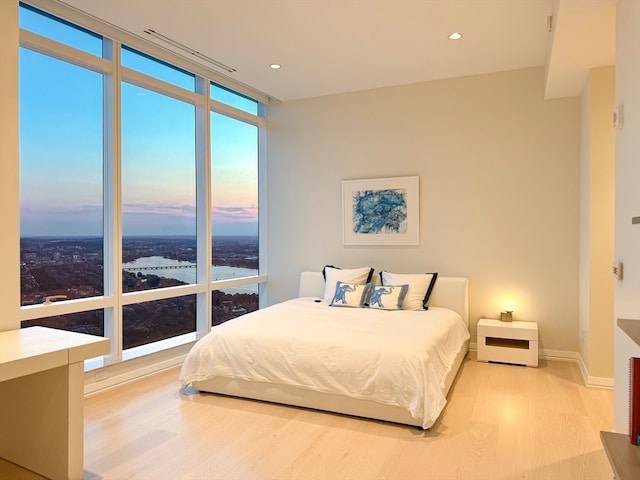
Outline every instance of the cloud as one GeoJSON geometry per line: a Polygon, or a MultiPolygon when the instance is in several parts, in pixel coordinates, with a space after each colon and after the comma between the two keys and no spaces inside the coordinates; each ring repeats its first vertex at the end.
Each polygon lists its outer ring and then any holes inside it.
{"type": "Polygon", "coordinates": [[[249,206],[247,207],[214,207],[212,210],[212,218],[214,223],[222,222],[223,223],[248,222],[258,222],[258,209],[254,206],[249,206]]]}
{"type": "Polygon", "coordinates": [[[43,207],[38,206],[32,207],[26,206],[22,206],[20,211],[22,216],[38,218],[62,215],[69,216],[91,214],[102,214],[103,209],[102,205],[70,205],[72,206],[58,207],[53,207],[49,206],[43,207]]]}
{"type": "Polygon", "coordinates": [[[140,214],[149,215],[157,215],[179,217],[195,218],[196,214],[196,208],[192,205],[147,204],[123,204],[122,208],[123,216],[140,214]]]}
{"type": "MultiPolygon", "coordinates": [[[[57,208],[21,207],[21,236],[47,235],[56,236],[81,235],[102,235],[103,215],[103,206],[86,204],[57,208]]],[[[122,205],[122,217],[123,235],[167,235],[171,234],[190,235],[195,234],[196,208],[192,205],[128,203],[122,205]]],[[[238,207],[214,207],[211,213],[215,231],[219,234],[257,234],[258,210],[256,206],[242,206],[238,207]]]]}

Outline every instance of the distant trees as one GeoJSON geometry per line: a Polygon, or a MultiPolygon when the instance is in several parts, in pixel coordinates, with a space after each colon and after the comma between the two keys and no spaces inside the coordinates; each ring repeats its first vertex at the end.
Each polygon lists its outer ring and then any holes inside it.
{"type": "Polygon", "coordinates": [[[144,274],[140,272],[135,273],[126,271],[123,271],[123,291],[135,291],[181,285],[186,283],[176,279],[163,277],[153,274],[144,274]]]}

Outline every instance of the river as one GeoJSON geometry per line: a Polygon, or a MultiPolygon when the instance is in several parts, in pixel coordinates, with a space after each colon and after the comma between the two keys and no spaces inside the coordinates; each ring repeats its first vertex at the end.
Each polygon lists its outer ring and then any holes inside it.
{"type": "MultiPolygon", "coordinates": [[[[151,256],[149,257],[142,257],[130,262],[124,263],[122,265],[123,270],[137,274],[139,272],[145,275],[152,274],[168,278],[173,278],[189,284],[196,284],[196,271],[195,264],[191,262],[175,260],[157,256],[151,256]],[[143,269],[143,267],[169,267],[163,268],[143,269]]],[[[253,269],[225,266],[212,266],[212,280],[222,280],[257,275],[258,271],[253,269]]],[[[229,294],[240,293],[258,294],[258,284],[249,285],[230,288],[226,288],[222,291],[229,294]]]]}

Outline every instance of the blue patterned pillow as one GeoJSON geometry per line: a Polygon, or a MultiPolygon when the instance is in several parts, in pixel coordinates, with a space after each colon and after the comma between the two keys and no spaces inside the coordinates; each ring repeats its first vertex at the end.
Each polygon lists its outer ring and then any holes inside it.
{"type": "Polygon", "coordinates": [[[402,305],[408,290],[408,285],[399,285],[397,286],[373,286],[371,290],[371,295],[369,301],[369,307],[371,308],[387,310],[402,310],[402,305]]]}
{"type": "Polygon", "coordinates": [[[331,306],[364,307],[368,300],[370,290],[372,285],[370,283],[362,284],[345,283],[337,280],[336,285],[336,289],[332,300],[330,304],[331,306]]]}

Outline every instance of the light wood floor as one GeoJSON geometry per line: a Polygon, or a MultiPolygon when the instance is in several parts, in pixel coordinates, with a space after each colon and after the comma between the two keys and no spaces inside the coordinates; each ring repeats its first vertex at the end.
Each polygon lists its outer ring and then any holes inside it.
{"type": "MultiPolygon", "coordinates": [[[[480,363],[468,358],[450,394],[447,407],[434,427],[426,432],[412,427],[208,394],[180,395],[177,390],[177,369],[87,399],[85,405],[85,480],[110,480],[133,479],[157,480],[380,479],[474,479],[491,480],[537,479],[546,480],[612,479],[613,475],[599,440],[599,431],[612,429],[612,391],[583,387],[578,367],[575,363],[542,361],[539,368],[480,363]]],[[[24,472],[3,478],[30,480],[40,477],[24,472]]]]}

